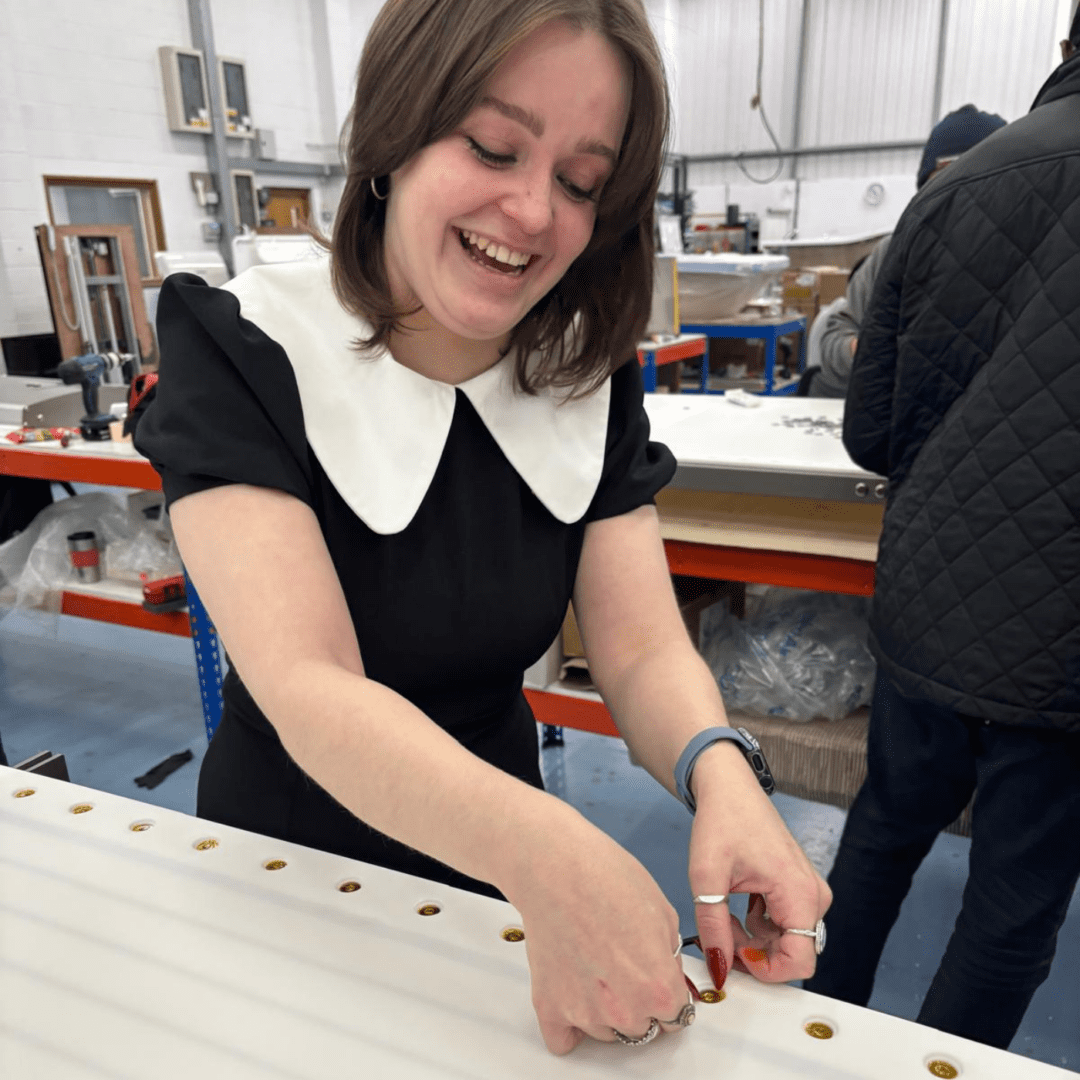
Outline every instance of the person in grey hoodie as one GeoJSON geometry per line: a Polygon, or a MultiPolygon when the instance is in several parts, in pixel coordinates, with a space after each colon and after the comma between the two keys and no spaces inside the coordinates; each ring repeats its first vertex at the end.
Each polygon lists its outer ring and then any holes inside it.
{"type": "MultiPolygon", "coordinates": [[[[843,399],[846,394],[859,335],[891,237],[886,235],[852,272],[845,295],[822,310],[811,327],[808,348],[808,370],[817,369],[807,377],[806,396],[843,399]]],[[[917,189],[921,190],[934,176],[987,136],[1006,124],[1000,116],[979,111],[974,105],[968,104],[948,115],[935,126],[925,146],[917,178],[917,189]]]]}

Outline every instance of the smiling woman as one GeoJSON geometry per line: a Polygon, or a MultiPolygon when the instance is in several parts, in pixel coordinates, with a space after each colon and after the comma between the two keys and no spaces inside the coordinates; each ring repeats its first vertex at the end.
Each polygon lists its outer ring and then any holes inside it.
{"type": "Polygon", "coordinates": [[[348,139],[348,180],[328,258],[251,268],[219,290],[188,274],[169,277],[159,298],[160,382],[134,436],[159,471],[183,560],[229,653],[221,717],[199,774],[199,816],[507,899],[518,906],[528,948],[534,1005],[546,1045],[562,1054],[586,1037],[635,1046],[690,1025],[694,1010],[679,966],[677,915],[643,865],[542,786],[536,723],[523,692],[523,675],[556,638],[572,596],[593,676],[637,762],[696,813],[690,856],[692,893],[712,899],[742,889],[762,894],[746,933],[721,904],[699,905],[698,930],[719,984],[734,960],[770,982],[808,976],[816,962],[812,940],[776,928],[816,926],[829,892],[789,835],[732,738],[717,685],[690,641],[673,595],[653,499],[676,471],[671,452],[651,441],[635,344],[650,310],[653,210],[668,108],[663,73],[641,0],[388,0],[365,45],[348,139]]]}
{"type": "MultiPolygon", "coordinates": [[[[348,175],[333,240],[333,279],[343,305],[366,318],[374,328],[369,344],[387,344],[405,325],[408,311],[450,287],[453,254],[472,255],[472,265],[510,278],[474,288],[468,304],[478,331],[498,349],[513,352],[519,387],[530,390],[554,385],[587,394],[634,352],[649,313],[653,266],[653,208],[667,129],[668,103],[662,61],[640,4],[623,0],[473,0],[386,4],[366,40],[346,137],[348,175]],[[496,265],[502,247],[513,260],[496,265]]],[[[450,298],[435,301],[446,318],[450,298]]],[[[466,295],[465,265],[457,269],[466,295]]]]}

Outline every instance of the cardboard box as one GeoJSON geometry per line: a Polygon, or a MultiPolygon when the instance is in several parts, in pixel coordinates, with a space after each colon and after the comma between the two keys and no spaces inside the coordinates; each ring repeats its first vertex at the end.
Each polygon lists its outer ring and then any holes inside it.
{"type": "Polygon", "coordinates": [[[830,266],[794,268],[784,272],[781,279],[782,291],[785,309],[796,311],[806,317],[809,325],[817,315],[821,307],[844,295],[850,271],[843,268],[830,266]]]}
{"type": "MultiPolygon", "coordinates": [[[[728,583],[692,577],[674,576],[673,581],[680,611],[695,648],[699,647],[701,615],[704,611],[729,593],[728,583]]],[[[564,621],[562,637],[563,654],[565,659],[580,658],[586,655],[571,604],[564,621]]]]}

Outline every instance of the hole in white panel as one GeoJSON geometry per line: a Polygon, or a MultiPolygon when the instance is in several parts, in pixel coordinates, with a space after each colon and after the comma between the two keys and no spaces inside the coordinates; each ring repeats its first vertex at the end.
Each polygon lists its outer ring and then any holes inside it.
{"type": "Polygon", "coordinates": [[[155,825],[154,821],[147,819],[136,821],[129,826],[130,831],[138,833],[147,831],[155,825]]]}
{"type": "Polygon", "coordinates": [[[839,1025],[830,1017],[817,1015],[806,1018],[802,1028],[810,1037],[819,1040],[828,1040],[837,1036],[839,1032],[839,1025]]]}
{"type": "Polygon", "coordinates": [[[433,916],[439,914],[443,908],[438,902],[432,901],[425,901],[418,905],[416,909],[417,914],[424,916],[433,916]]]}
{"type": "Polygon", "coordinates": [[[925,1060],[926,1067],[930,1075],[945,1080],[955,1080],[963,1075],[963,1071],[958,1061],[949,1055],[937,1054],[931,1054],[925,1060]]]}

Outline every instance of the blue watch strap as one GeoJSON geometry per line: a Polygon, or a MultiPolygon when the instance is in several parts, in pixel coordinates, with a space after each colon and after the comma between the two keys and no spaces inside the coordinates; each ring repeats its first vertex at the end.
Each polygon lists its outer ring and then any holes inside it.
{"type": "Polygon", "coordinates": [[[744,754],[754,750],[753,745],[736,729],[729,727],[714,727],[701,732],[692,738],[680,756],[674,770],[674,776],[677,795],[692,813],[696,812],[696,803],[689,787],[694,766],[699,755],[708,747],[718,741],[729,740],[736,742],[744,754]]]}

